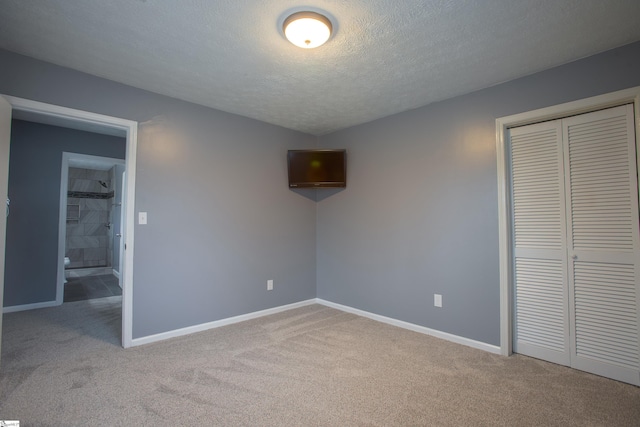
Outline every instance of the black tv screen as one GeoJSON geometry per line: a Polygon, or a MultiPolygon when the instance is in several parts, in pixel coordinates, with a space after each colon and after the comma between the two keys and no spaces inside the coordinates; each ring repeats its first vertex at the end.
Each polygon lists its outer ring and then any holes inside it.
{"type": "Polygon", "coordinates": [[[319,149],[315,150],[288,150],[288,175],[290,188],[342,188],[346,187],[346,150],[342,149],[319,149]]]}

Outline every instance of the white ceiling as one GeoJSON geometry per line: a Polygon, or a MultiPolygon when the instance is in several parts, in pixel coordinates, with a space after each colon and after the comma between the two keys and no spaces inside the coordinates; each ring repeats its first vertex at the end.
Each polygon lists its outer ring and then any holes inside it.
{"type": "Polygon", "coordinates": [[[483,88],[640,40],[640,0],[314,0],[302,2],[285,0],[0,0],[0,48],[37,58],[147,90],[316,135],[320,135],[483,88]],[[322,47],[311,50],[297,48],[284,39],[279,25],[288,14],[311,2],[310,10],[323,11],[334,21],[334,36],[322,47]]]}

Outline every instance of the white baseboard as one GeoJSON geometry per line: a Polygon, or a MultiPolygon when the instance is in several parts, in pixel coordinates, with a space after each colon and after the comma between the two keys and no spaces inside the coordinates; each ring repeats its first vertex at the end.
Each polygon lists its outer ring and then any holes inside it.
{"type": "Polygon", "coordinates": [[[447,333],[407,322],[379,315],[358,309],[343,305],[320,299],[316,299],[315,302],[325,306],[371,319],[416,332],[432,336],[492,353],[497,354],[501,354],[501,347],[447,333]]]}
{"type": "Polygon", "coordinates": [[[132,340],[132,346],[138,346],[152,343],[224,326],[278,313],[297,308],[314,304],[320,304],[332,308],[357,315],[394,326],[443,339],[452,342],[496,354],[501,354],[501,348],[497,346],[436,330],[411,323],[375,314],[370,312],[335,303],[321,299],[317,298],[246,314],[197,325],[143,337],[132,340]]]}
{"type": "Polygon", "coordinates": [[[117,269],[112,269],[112,273],[116,278],[120,279],[120,275],[119,271],[115,270],[117,269]]]}
{"type": "Polygon", "coordinates": [[[315,299],[304,301],[250,313],[197,325],[148,336],[137,338],[132,340],[132,346],[138,346],[168,339],[182,336],[211,329],[258,318],[309,305],[316,303],[315,299]]]}
{"type": "Polygon", "coordinates": [[[13,306],[3,307],[3,313],[9,313],[30,310],[44,308],[52,307],[60,305],[57,301],[53,300],[55,301],[50,301],[44,302],[13,306]]]}

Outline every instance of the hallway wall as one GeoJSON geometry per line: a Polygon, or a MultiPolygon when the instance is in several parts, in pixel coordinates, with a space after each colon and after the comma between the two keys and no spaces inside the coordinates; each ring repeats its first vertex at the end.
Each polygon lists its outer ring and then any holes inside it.
{"type": "Polygon", "coordinates": [[[7,223],[6,258],[4,296],[4,307],[55,301],[57,284],[58,236],[62,151],[125,159],[125,140],[122,138],[18,120],[12,120],[12,128],[9,170],[9,197],[11,201],[11,208],[7,223]]]}

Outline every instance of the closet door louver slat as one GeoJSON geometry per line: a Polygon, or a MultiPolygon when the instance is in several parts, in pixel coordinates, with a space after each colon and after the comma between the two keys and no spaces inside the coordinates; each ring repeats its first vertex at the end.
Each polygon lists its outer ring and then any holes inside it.
{"type": "Polygon", "coordinates": [[[563,364],[569,364],[569,354],[567,350],[568,326],[566,315],[566,252],[562,252],[565,246],[564,179],[559,171],[562,163],[561,128],[559,122],[549,122],[510,130],[511,147],[514,253],[515,257],[514,273],[515,277],[515,320],[516,324],[514,346],[515,351],[563,364]]]}
{"type": "Polygon", "coordinates": [[[638,207],[635,138],[633,124],[633,108],[629,105],[568,118],[563,121],[563,137],[565,141],[565,173],[568,207],[567,211],[569,264],[569,279],[571,331],[571,363],[574,367],[635,384],[640,384],[640,361],[638,301],[639,264],[638,207]]]}
{"type": "Polygon", "coordinates": [[[514,302],[514,351],[640,386],[640,236],[636,142],[632,104],[561,119],[512,129],[510,133],[514,302]]]}

